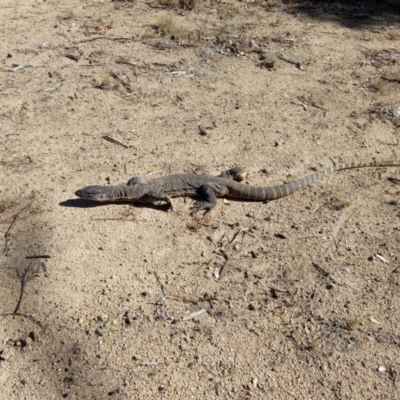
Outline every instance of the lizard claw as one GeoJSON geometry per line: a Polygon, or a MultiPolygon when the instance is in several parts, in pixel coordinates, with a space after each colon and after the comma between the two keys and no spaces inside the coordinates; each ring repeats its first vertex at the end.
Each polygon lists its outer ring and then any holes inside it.
{"type": "Polygon", "coordinates": [[[199,211],[204,210],[206,215],[213,207],[210,203],[202,201],[196,201],[193,205],[191,209],[191,214],[192,216],[196,215],[199,211]]]}

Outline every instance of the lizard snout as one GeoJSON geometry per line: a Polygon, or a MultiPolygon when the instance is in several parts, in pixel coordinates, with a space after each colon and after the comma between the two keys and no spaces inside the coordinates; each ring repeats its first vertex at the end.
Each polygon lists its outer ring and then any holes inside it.
{"type": "Polygon", "coordinates": [[[102,186],[90,186],[83,188],[76,191],[75,194],[76,196],[84,199],[93,200],[105,200],[105,195],[107,192],[106,187],[102,186]]]}

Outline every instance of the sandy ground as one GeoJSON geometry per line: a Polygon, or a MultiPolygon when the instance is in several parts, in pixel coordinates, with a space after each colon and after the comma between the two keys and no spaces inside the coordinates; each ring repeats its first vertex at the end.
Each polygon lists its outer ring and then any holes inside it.
{"type": "Polygon", "coordinates": [[[220,200],[210,219],[200,222],[190,217],[191,199],[175,198],[175,212],[166,212],[164,207],[111,204],[94,207],[76,199],[74,191],[89,184],[122,184],[133,176],[161,171],[164,175],[181,172],[216,173],[238,164],[248,170],[247,184],[267,186],[289,181],[336,162],[399,162],[400,17],[398,8],[369,8],[353,1],[348,8],[342,2],[303,3],[272,1],[103,1],[39,0],[20,3],[3,0],[1,9],[0,78],[0,223],[3,238],[0,277],[0,399],[249,399],[400,399],[400,303],[400,247],[399,168],[372,168],[337,172],[286,198],[267,203],[220,200]]]}

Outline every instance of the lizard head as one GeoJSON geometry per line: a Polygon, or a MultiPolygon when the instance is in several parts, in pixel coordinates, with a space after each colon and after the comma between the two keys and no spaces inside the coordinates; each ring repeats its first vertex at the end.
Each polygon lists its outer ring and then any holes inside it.
{"type": "Polygon", "coordinates": [[[111,201],[113,200],[113,187],[109,186],[103,186],[96,185],[92,186],[88,186],[84,188],[80,189],[75,192],[75,195],[83,199],[94,201],[102,202],[111,201]]]}

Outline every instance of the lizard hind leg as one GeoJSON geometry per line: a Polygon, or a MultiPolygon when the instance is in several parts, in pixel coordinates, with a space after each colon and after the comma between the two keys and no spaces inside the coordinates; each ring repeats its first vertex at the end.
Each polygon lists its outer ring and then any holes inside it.
{"type": "Polygon", "coordinates": [[[210,212],[216,206],[217,202],[217,197],[223,197],[227,190],[223,185],[213,184],[205,184],[198,189],[199,194],[202,199],[193,203],[191,215],[195,215],[199,211],[204,210],[206,214],[210,212]]]}
{"type": "Polygon", "coordinates": [[[220,177],[234,180],[240,182],[244,180],[246,176],[246,173],[243,167],[237,166],[230,169],[220,172],[222,173],[218,176],[220,177]]]}

